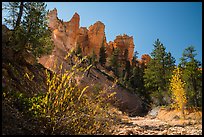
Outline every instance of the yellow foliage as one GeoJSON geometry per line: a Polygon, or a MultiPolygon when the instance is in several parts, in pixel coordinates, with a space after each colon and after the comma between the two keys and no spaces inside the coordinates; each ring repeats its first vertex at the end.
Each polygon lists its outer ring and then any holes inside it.
{"type": "Polygon", "coordinates": [[[186,95],[184,87],[185,83],[181,80],[182,72],[180,68],[175,68],[173,72],[172,77],[170,80],[170,89],[172,93],[172,98],[174,101],[173,107],[174,105],[174,107],[179,109],[182,110],[183,110],[185,105],[187,102],[186,95]]]}
{"type": "MultiPolygon", "coordinates": [[[[59,74],[53,72],[53,76],[46,70],[45,72],[47,76],[47,82],[48,90],[44,97],[39,108],[36,108],[34,103],[33,107],[39,111],[40,111],[40,117],[45,117],[50,119],[52,125],[51,134],[108,134],[110,130],[113,126],[116,121],[115,117],[109,114],[110,104],[106,101],[113,97],[115,93],[108,94],[107,91],[103,90],[99,91],[97,94],[92,91],[88,91],[90,86],[80,87],[74,80],[78,73],[80,73],[80,76],[84,76],[84,72],[87,71],[90,66],[86,67],[80,67],[83,60],[82,58],[81,60],[77,61],[75,65],[71,69],[59,74]]],[[[62,65],[60,65],[59,69],[62,69],[62,65]]]]}

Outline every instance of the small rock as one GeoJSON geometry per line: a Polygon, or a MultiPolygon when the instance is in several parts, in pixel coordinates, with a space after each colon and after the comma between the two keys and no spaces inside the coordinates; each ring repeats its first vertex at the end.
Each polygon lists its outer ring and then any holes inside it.
{"type": "Polygon", "coordinates": [[[186,135],[188,133],[184,130],[182,130],[181,133],[181,135],[186,135]]]}
{"type": "Polygon", "coordinates": [[[127,130],[126,133],[128,135],[133,135],[133,131],[131,130],[127,130]]]}
{"type": "Polygon", "coordinates": [[[173,118],[173,119],[178,120],[181,118],[177,115],[176,114],[173,118]]]}
{"type": "Polygon", "coordinates": [[[162,135],[167,135],[168,130],[164,130],[163,132],[162,130],[162,135]]]}

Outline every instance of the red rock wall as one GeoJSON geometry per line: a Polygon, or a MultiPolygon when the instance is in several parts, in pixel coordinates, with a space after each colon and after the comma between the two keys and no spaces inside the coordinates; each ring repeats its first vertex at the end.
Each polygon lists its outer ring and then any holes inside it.
{"type": "Polygon", "coordinates": [[[141,57],[141,60],[146,66],[147,64],[151,59],[151,57],[147,54],[143,54],[141,57]]]}
{"type": "Polygon", "coordinates": [[[123,35],[116,36],[116,39],[112,42],[107,43],[106,41],[105,30],[105,26],[102,22],[98,21],[92,25],[87,29],[86,27],[79,27],[80,16],[76,13],[73,16],[70,21],[66,22],[64,22],[57,17],[57,10],[55,9],[48,13],[48,18],[49,22],[48,26],[51,31],[53,32],[52,35],[53,40],[55,45],[52,55],[44,57],[43,57],[38,61],[44,65],[45,63],[47,67],[50,64],[45,62],[52,62],[54,56],[56,58],[58,57],[63,58],[67,53],[70,49],[75,48],[79,44],[82,50],[82,54],[85,55],[91,55],[94,51],[97,56],[99,57],[99,53],[100,49],[103,43],[106,48],[107,54],[108,56],[112,55],[113,50],[113,46],[114,48],[118,47],[119,48],[121,52],[120,53],[121,58],[124,53],[125,49],[128,49],[128,54],[129,52],[128,58],[131,63],[133,57],[134,51],[134,44],[133,37],[125,34],[123,35]]]}
{"type": "Polygon", "coordinates": [[[105,26],[102,22],[98,21],[97,22],[89,27],[88,35],[89,51],[87,52],[92,53],[94,49],[94,51],[99,58],[99,52],[102,45],[102,44],[106,45],[105,27],[105,26]]]}
{"type": "Polygon", "coordinates": [[[126,49],[128,49],[128,58],[131,64],[134,52],[134,44],[132,35],[130,38],[128,35],[124,34],[125,35],[120,35],[116,36],[116,38],[113,43],[112,41],[109,42],[107,48],[106,46],[108,56],[112,55],[113,49],[113,48],[117,48],[116,47],[120,49],[120,59],[123,59],[123,56],[126,49]]]}

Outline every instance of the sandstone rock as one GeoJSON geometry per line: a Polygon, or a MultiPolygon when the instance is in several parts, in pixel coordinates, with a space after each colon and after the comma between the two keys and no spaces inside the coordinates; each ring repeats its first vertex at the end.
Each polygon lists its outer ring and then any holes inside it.
{"type": "Polygon", "coordinates": [[[89,44],[88,35],[88,29],[85,27],[80,27],[77,35],[77,45],[78,43],[82,50],[82,55],[85,56],[83,55],[88,55],[90,52],[89,44]]]}
{"type": "Polygon", "coordinates": [[[147,65],[151,59],[151,57],[147,54],[143,54],[141,57],[141,59],[137,59],[135,65],[137,65],[141,66],[143,63],[146,67],[147,65]]]}
{"type": "Polygon", "coordinates": [[[111,41],[110,40],[106,47],[106,50],[107,56],[111,56],[114,48],[116,47],[116,43],[115,43],[111,41]]]}
{"type": "Polygon", "coordinates": [[[117,94],[115,96],[118,101],[118,106],[117,106],[119,109],[120,110],[127,113],[127,114],[131,116],[135,116],[142,115],[144,110],[142,103],[142,100],[136,95],[129,92],[123,91],[121,90],[124,90],[120,87],[118,87],[114,90],[122,91],[119,93],[117,91],[117,94]]]}
{"type": "Polygon", "coordinates": [[[71,49],[71,48],[75,48],[76,46],[77,36],[79,29],[79,24],[80,18],[78,14],[76,13],[75,13],[69,22],[65,22],[66,34],[67,38],[66,40],[68,41],[65,41],[66,48],[71,49]]]}
{"type": "Polygon", "coordinates": [[[154,118],[156,118],[161,107],[159,106],[158,106],[154,108],[147,114],[150,116],[154,118]]]}
{"type": "Polygon", "coordinates": [[[55,9],[48,13],[48,19],[49,21],[48,26],[49,28],[52,32],[52,37],[55,46],[53,51],[51,55],[47,55],[42,57],[38,60],[39,62],[40,63],[48,68],[53,69],[53,64],[56,63],[56,60],[60,60],[63,62],[60,62],[66,65],[66,62],[63,61],[63,59],[67,54],[69,50],[76,47],[77,35],[78,35],[79,27],[79,22],[80,18],[78,14],[76,12],[73,16],[70,21],[66,22],[62,22],[64,21],[58,19],[57,14],[57,10],[55,9]]]}
{"type": "Polygon", "coordinates": [[[49,23],[48,24],[49,29],[53,31],[54,30],[58,28],[59,20],[57,17],[57,10],[55,7],[53,10],[48,13],[48,19],[49,23]]]}
{"type": "MultiPolygon", "coordinates": [[[[134,50],[134,46],[133,37],[125,34],[123,35],[116,36],[116,39],[108,44],[107,44],[106,40],[105,31],[105,26],[102,22],[98,21],[92,25],[88,29],[85,27],[79,27],[79,23],[80,19],[79,14],[75,13],[69,22],[65,22],[57,18],[57,10],[55,9],[50,11],[48,15],[49,22],[48,26],[52,32],[52,36],[55,46],[53,51],[51,55],[41,57],[38,62],[47,68],[54,71],[58,71],[57,69],[62,62],[63,64],[63,70],[64,70],[70,67],[68,63],[63,59],[66,55],[72,48],[76,48],[78,44],[82,50],[82,55],[90,55],[94,52],[99,58],[100,47],[101,49],[102,43],[106,48],[108,56],[112,55],[114,48],[118,47],[120,50],[120,56],[122,61],[125,50],[128,49],[129,53],[128,58],[131,62],[133,55],[134,50]]],[[[118,100],[120,100],[120,109],[129,114],[134,115],[138,115],[142,113],[143,109],[142,102],[139,97],[128,92],[126,92],[116,95],[118,100]]],[[[97,78],[95,81],[96,82],[97,78]]]]}
{"type": "MultiPolygon", "coordinates": [[[[99,56],[100,47],[103,45],[106,47],[107,54],[108,56],[112,55],[113,51],[113,47],[114,48],[118,47],[120,50],[120,58],[122,61],[125,50],[128,49],[128,54],[129,52],[128,58],[130,62],[131,62],[134,52],[134,46],[133,37],[125,34],[123,35],[116,36],[116,39],[112,42],[107,43],[106,41],[105,30],[105,26],[102,22],[98,21],[92,25],[87,29],[86,27],[80,27],[79,29],[79,24],[80,18],[78,14],[76,12],[73,16],[70,21],[66,22],[63,21],[57,18],[57,9],[54,9],[48,13],[48,22],[49,20],[48,26],[51,31],[52,31],[52,36],[54,43],[55,47],[52,54],[55,58],[59,57],[63,58],[67,53],[70,50],[74,48],[78,45],[81,47],[83,56],[87,55],[91,55],[94,51],[98,58],[99,56]]],[[[51,62],[51,57],[45,57],[49,59],[47,60],[43,60],[44,57],[38,60],[42,65],[43,63],[42,62],[46,63],[46,61],[51,62]]],[[[46,66],[50,67],[47,62],[46,66]]]]}
{"type": "Polygon", "coordinates": [[[147,64],[151,59],[151,57],[147,54],[143,54],[141,57],[141,62],[145,64],[143,65],[147,65],[147,64]]]}
{"type": "Polygon", "coordinates": [[[107,49],[108,55],[112,54],[113,50],[113,48],[119,48],[120,50],[120,52],[119,55],[121,61],[123,59],[125,50],[128,49],[128,58],[131,63],[132,61],[132,60],[134,52],[134,44],[133,37],[131,36],[129,36],[125,34],[124,35],[120,35],[116,36],[116,40],[115,38],[114,42],[109,42],[108,48],[107,49]]]}
{"type": "Polygon", "coordinates": [[[88,35],[88,42],[89,44],[88,53],[92,53],[93,51],[94,49],[94,51],[99,58],[99,52],[102,45],[103,43],[105,47],[107,45],[106,41],[105,30],[105,26],[102,22],[98,21],[93,25],[92,24],[89,28],[88,35]]]}

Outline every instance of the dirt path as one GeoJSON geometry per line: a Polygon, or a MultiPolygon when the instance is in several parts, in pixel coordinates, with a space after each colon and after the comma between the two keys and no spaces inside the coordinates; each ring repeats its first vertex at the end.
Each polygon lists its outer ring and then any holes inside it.
{"type": "Polygon", "coordinates": [[[177,119],[170,121],[172,122],[162,120],[156,117],[154,118],[148,115],[144,117],[133,117],[123,116],[121,124],[117,126],[115,130],[113,132],[114,135],[202,135],[202,120],[201,122],[192,124],[191,122],[180,122],[182,121],[177,119]]]}

